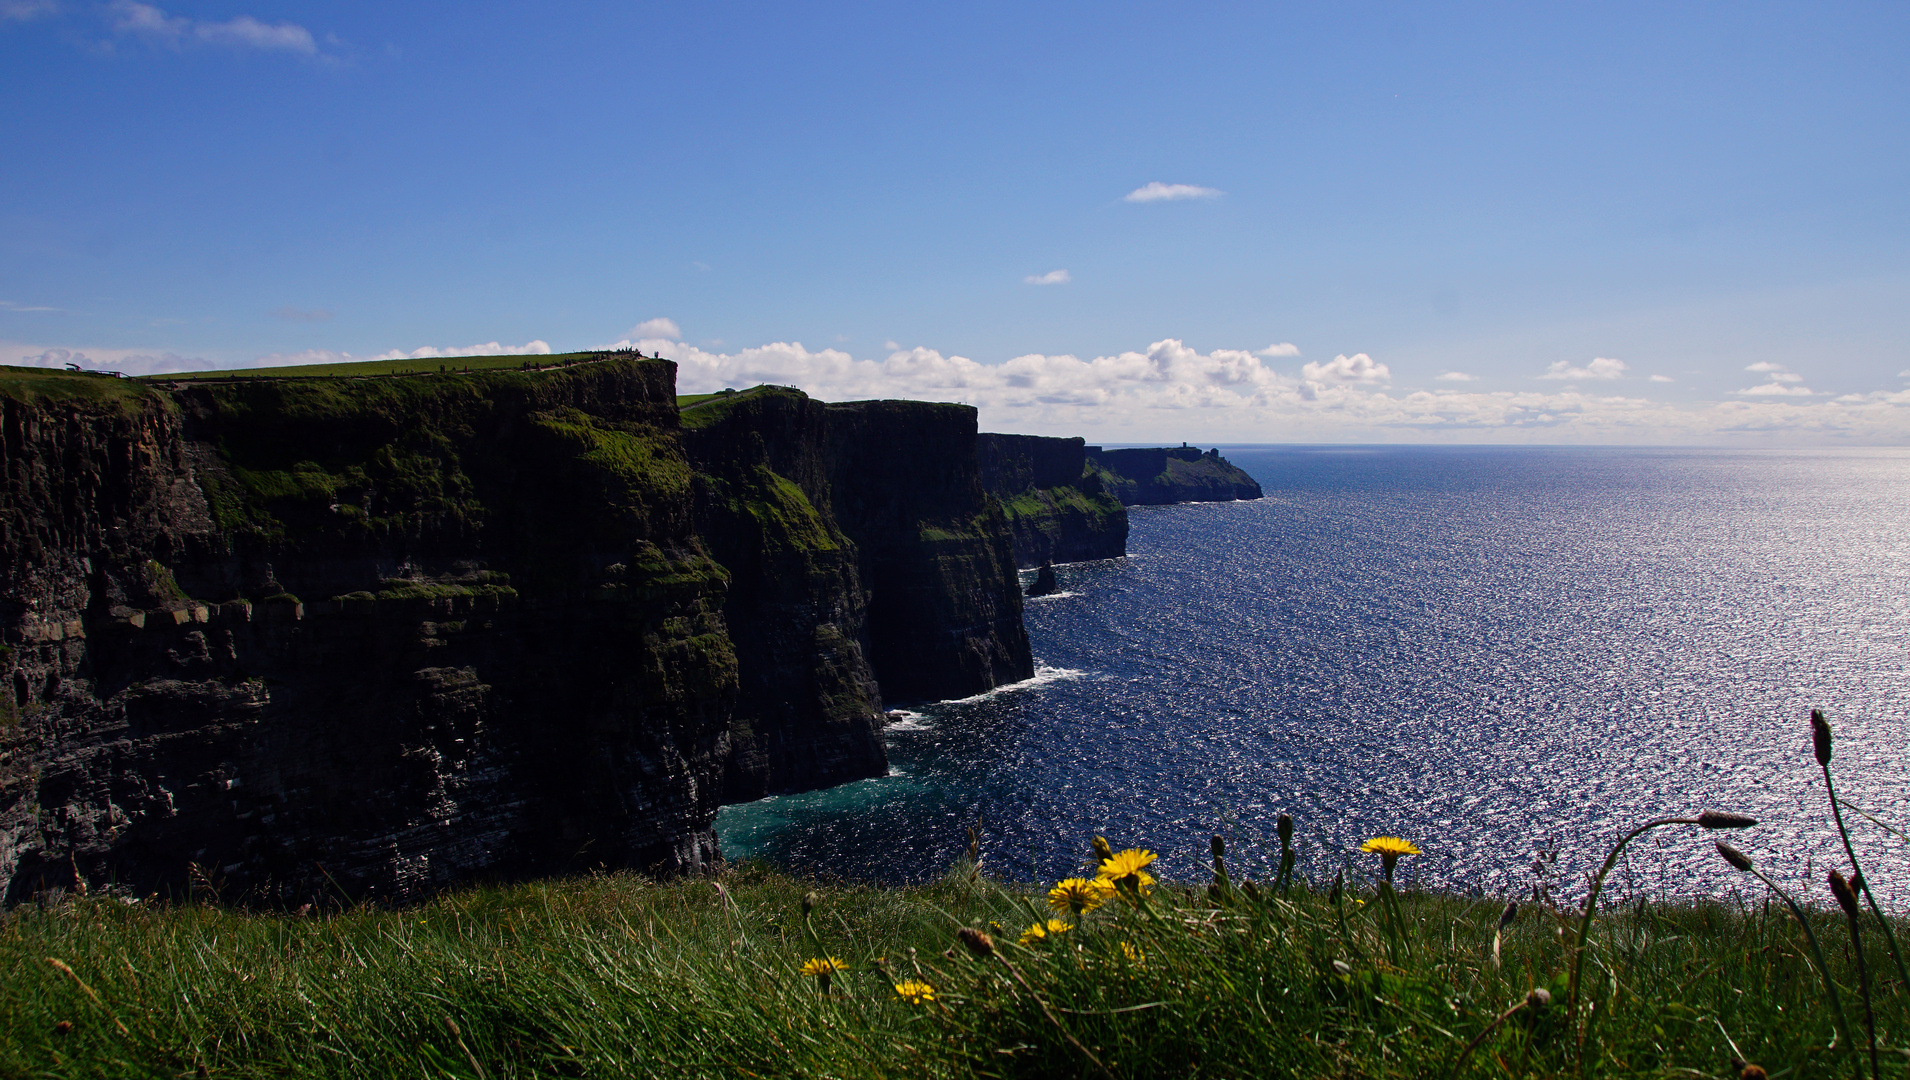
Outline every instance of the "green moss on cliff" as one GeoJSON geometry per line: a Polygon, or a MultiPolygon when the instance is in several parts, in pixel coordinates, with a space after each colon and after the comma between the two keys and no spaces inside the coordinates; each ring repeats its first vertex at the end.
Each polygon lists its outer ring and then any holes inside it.
{"type": "Polygon", "coordinates": [[[602,481],[604,498],[612,509],[648,519],[654,510],[665,504],[682,505],[688,498],[692,471],[675,446],[658,429],[642,425],[605,420],[573,407],[535,414],[531,422],[563,443],[580,463],[594,469],[602,481]]]}
{"type": "Polygon", "coordinates": [[[684,500],[689,472],[664,430],[632,419],[668,406],[663,401],[609,402],[614,419],[591,415],[568,403],[591,399],[593,388],[632,370],[596,363],[556,371],[521,371],[498,366],[466,375],[407,378],[250,378],[207,383],[183,392],[204,436],[213,440],[227,468],[202,471],[201,479],[214,519],[225,532],[277,545],[319,535],[363,539],[424,534],[469,536],[481,531],[490,514],[479,493],[481,477],[507,473],[519,464],[507,459],[497,437],[511,429],[513,411],[547,402],[556,407],[532,412],[531,425],[556,440],[554,467],[574,458],[600,479],[601,492],[618,510],[645,514],[660,504],[684,500]]]}

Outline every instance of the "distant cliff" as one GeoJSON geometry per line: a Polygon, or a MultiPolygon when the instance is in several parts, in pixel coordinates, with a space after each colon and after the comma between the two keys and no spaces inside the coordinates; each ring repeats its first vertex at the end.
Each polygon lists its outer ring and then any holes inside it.
{"type": "Polygon", "coordinates": [[[1088,465],[1084,439],[983,433],[978,439],[978,453],[982,483],[1003,505],[1013,536],[1016,563],[1025,567],[1124,556],[1129,524],[1124,506],[1104,488],[1102,474],[1088,465]]]}
{"type": "Polygon", "coordinates": [[[1264,495],[1259,485],[1247,474],[1221,457],[1217,449],[1206,451],[1184,446],[1178,448],[1106,449],[1091,446],[1085,450],[1093,465],[1103,471],[1105,485],[1125,505],[1157,505],[1194,501],[1225,501],[1259,499],[1264,495]]]}
{"type": "Polygon", "coordinates": [[[698,867],[716,855],[710,824],[721,801],[881,774],[878,699],[968,695],[1032,673],[1005,518],[981,489],[972,408],[893,402],[822,405],[787,390],[744,394],[679,416],[669,362],[592,355],[551,371],[479,366],[469,373],[371,378],[248,378],[164,388],[95,376],[0,370],[0,672],[0,881],[11,899],[81,883],[162,892],[207,880],[229,897],[281,900],[324,894],[408,898],[456,881],[608,866],[698,867]]]}
{"type": "Polygon", "coordinates": [[[699,529],[718,561],[733,573],[725,616],[744,665],[728,791],[730,800],[754,798],[767,792],[808,789],[879,773],[887,767],[871,717],[879,691],[899,701],[957,697],[1033,675],[1006,522],[982,489],[977,467],[975,409],[958,405],[888,401],[824,404],[790,388],[766,386],[696,402],[682,412],[684,446],[698,474],[699,529]],[[853,738],[824,734],[847,727],[853,738]]]}

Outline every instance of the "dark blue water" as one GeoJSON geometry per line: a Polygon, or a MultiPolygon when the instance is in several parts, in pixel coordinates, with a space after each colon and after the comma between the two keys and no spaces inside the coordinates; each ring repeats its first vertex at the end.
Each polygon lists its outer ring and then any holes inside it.
{"type": "MultiPolygon", "coordinates": [[[[1355,849],[1369,835],[1404,835],[1427,853],[1401,864],[1420,883],[1508,896],[1530,893],[1535,851],[1556,849],[1555,891],[1570,897],[1621,827],[1650,817],[1711,808],[1753,814],[1765,824],[1734,839],[1777,876],[1823,897],[1822,872],[1840,853],[1808,746],[1808,709],[1825,707],[1839,734],[1835,767],[1844,795],[1902,827],[1910,817],[1910,450],[1748,452],[1414,447],[1225,449],[1268,493],[1260,502],[1131,509],[1130,558],[1057,568],[1064,595],[1031,602],[1026,617],[1042,673],[1032,683],[965,701],[919,706],[889,733],[892,777],[724,809],[717,826],[725,852],[853,878],[914,881],[940,874],[965,848],[967,826],[981,820],[986,865],[1007,878],[1052,880],[1080,866],[1091,835],[1160,851],[1166,876],[1201,881],[1209,834],[1225,834],[1250,874],[1276,857],[1275,815],[1294,815],[1308,873],[1369,869],[1355,849]]],[[[1613,886],[1658,895],[1752,895],[1699,832],[1679,830],[1635,849],[1613,886]]],[[[1857,831],[1881,896],[1910,902],[1910,862],[1905,843],[1864,825],[1857,831]]]]}

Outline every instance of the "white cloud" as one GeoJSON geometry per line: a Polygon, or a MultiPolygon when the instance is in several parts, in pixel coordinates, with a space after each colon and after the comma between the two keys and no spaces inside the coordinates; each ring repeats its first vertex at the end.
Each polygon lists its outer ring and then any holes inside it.
{"type": "Polygon", "coordinates": [[[1565,361],[1558,361],[1551,364],[1545,374],[1537,376],[1541,379],[1557,380],[1614,379],[1620,377],[1629,367],[1621,360],[1600,357],[1594,359],[1584,367],[1576,367],[1565,361]]]}
{"type": "Polygon", "coordinates": [[[1671,383],[1676,381],[1671,377],[1660,374],[1654,374],[1649,377],[1649,381],[1656,383],[1671,383]]]}
{"type": "Polygon", "coordinates": [[[0,22],[9,21],[29,21],[36,18],[53,15],[59,11],[59,4],[54,0],[0,0],[0,22]]]}
{"type": "MultiPolygon", "coordinates": [[[[859,359],[837,348],[812,352],[794,341],[726,352],[659,337],[610,344],[661,353],[679,363],[679,387],[685,394],[768,382],[796,386],[824,400],[891,398],[965,402],[978,408],[983,430],[1086,437],[1097,442],[1499,442],[1746,445],[1809,443],[1910,445],[1910,388],[1830,397],[1776,381],[1721,402],[1671,403],[1632,395],[1588,393],[1572,387],[1541,391],[1480,391],[1461,386],[1395,392],[1384,385],[1381,366],[1362,354],[1312,366],[1318,375],[1335,368],[1356,378],[1332,380],[1286,375],[1252,352],[1220,349],[1202,353],[1176,339],[1163,339],[1141,349],[1084,359],[1069,355],[1029,354],[989,365],[925,348],[893,349],[881,359],[859,359]]],[[[0,363],[58,368],[65,363],[139,373],[350,361],[371,358],[321,350],[260,357],[245,363],[156,351],[60,348],[0,341],[0,363]]],[[[535,341],[514,347],[498,344],[385,352],[384,358],[424,359],[481,354],[535,354],[550,351],[548,343],[535,341]]]]}
{"type": "Polygon", "coordinates": [[[269,312],[272,317],[289,321],[312,322],[321,322],[331,320],[334,316],[334,312],[326,309],[302,309],[289,306],[284,306],[269,312]]]}
{"type": "Polygon", "coordinates": [[[205,357],[183,356],[169,351],[154,353],[145,350],[47,347],[0,341],[0,363],[17,366],[61,369],[73,364],[83,370],[120,372],[130,375],[205,369],[216,365],[205,357]]]}
{"type": "Polygon", "coordinates": [[[1813,396],[1813,391],[1801,385],[1803,376],[1789,371],[1782,365],[1769,361],[1760,361],[1746,366],[1745,371],[1770,374],[1770,382],[1736,391],[1738,395],[1763,397],[1778,396],[1791,396],[1796,397],[1813,396]]]}
{"type": "Polygon", "coordinates": [[[1390,371],[1386,365],[1374,362],[1365,352],[1349,357],[1342,354],[1325,364],[1309,362],[1302,369],[1302,378],[1309,383],[1339,383],[1378,384],[1390,381],[1390,371]]]}
{"type": "Polygon", "coordinates": [[[644,321],[626,331],[624,337],[631,339],[649,339],[680,340],[682,335],[679,325],[669,318],[659,317],[644,321]]]}
{"type": "Polygon", "coordinates": [[[1266,348],[1255,351],[1255,355],[1266,357],[1291,357],[1300,355],[1300,351],[1297,346],[1289,342],[1271,344],[1266,348]]]}
{"type": "Polygon", "coordinates": [[[1225,193],[1217,189],[1185,184],[1167,184],[1155,181],[1124,195],[1124,201],[1138,203],[1195,199],[1211,199],[1219,197],[1225,193]]]}
{"type": "Polygon", "coordinates": [[[158,7],[133,0],[114,0],[108,9],[114,17],[113,30],[122,35],[135,35],[151,41],[177,47],[193,42],[234,47],[317,55],[315,38],[308,29],[293,23],[267,24],[247,14],[222,22],[198,22],[182,16],[169,16],[158,7]]]}
{"type": "Polygon", "coordinates": [[[0,311],[19,312],[56,312],[64,310],[56,307],[17,304],[9,301],[0,301],[0,311]]]}
{"type": "Polygon", "coordinates": [[[1065,269],[1056,269],[1045,274],[1028,276],[1023,278],[1024,284],[1037,285],[1043,285],[1066,284],[1071,282],[1071,274],[1065,269]]]}
{"type": "Polygon", "coordinates": [[[365,359],[379,360],[414,359],[503,355],[548,355],[552,350],[548,343],[541,340],[534,340],[523,345],[515,346],[503,345],[496,341],[464,347],[424,347],[408,351],[394,349],[365,359]]]}
{"type": "Polygon", "coordinates": [[[1476,381],[1478,377],[1468,373],[1457,371],[1447,371],[1436,377],[1436,381],[1457,382],[1467,382],[1476,381]]]}

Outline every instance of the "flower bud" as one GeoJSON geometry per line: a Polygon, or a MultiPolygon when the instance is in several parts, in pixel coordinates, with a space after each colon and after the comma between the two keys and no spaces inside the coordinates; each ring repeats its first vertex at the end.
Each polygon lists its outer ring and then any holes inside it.
{"type": "Polygon", "coordinates": [[[809,890],[802,897],[800,903],[801,914],[805,917],[809,916],[815,907],[819,906],[821,899],[818,893],[809,890]]]}
{"type": "Polygon", "coordinates": [[[1293,821],[1290,815],[1283,813],[1277,817],[1277,832],[1283,848],[1290,848],[1293,834],[1293,821]]]}
{"type": "Polygon", "coordinates": [[[1832,737],[1830,728],[1821,711],[1813,708],[1811,715],[1814,751],[1816,759],[1821,766],[1827,766],[1832,758],[1832,737]]]}
{"type": "Polygon", "coordinates": [[[1733,867],[1741,872],[1749,872],[1752,868],[1752,862],[1749,858],[1732,846],[1722,841],[1717,841],[1715,845],[1720,855],[1733,867]]]}
{"type": "Polygon", "coordinates": [[[1529,1009],[1538,1010],[1547,1006],[1551,1003],[1552,995],[1548,989],[1541,987],[1535,987],[1528,993],[1525,1004],[1529,1009]]]}
{"type": "Polygon", "coordinates": [[[1498,921],[1498,929],[1503,930],[1515,920],[1518,910],[1518,902],[1511,901],[1506,904],[1498,921]]]}
{"type": "Polygon", "coordinates": [[[1757,820],[1743,815],[1709,811],[1705,811],[1698,816],[1697,821],[1700,826],[1708,830],[1748,828],[1758,824],[1757,820]]]}
{"type": "Polygon", "coordinates": [[[1223,837],[1217,834],[1212,836],[1210,843],[1210,849],[1214,857],[1218,859],[1224,857],[1225,853],[1225,842],[1223,837]]]}
{"type": "Polygon", "coordinates": [[[1092,848],[1098,862],[1105,862],[1113,858],[1113,852],[1108,842],[1103,836],[1094,836],[1092,848]]]}
{"type": "Polygon", "coordinates": [[[1855,893],[1851,885],[1837,869],[1831,869],[1828,875],[1829,885],[1834,898],[1851,919],[1857,919],[1860,915],[1855,893]]]}
{"type": "Polygon", "coordinates": [[[973,954],[979,958],[986,958],[995,955],[996,948],[991,936],[981,931],[964,926],[958,932],[958,937],[962,944],[973,954]]]}

